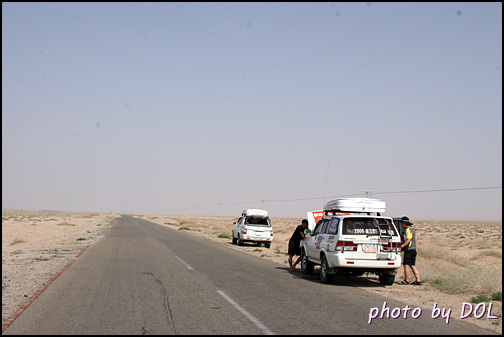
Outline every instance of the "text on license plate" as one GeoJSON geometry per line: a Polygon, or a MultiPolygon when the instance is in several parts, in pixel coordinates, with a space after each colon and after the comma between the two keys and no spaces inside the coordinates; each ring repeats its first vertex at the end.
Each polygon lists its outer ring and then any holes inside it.
{"type": "Polygon", "coordinates": [[[363,251],[366,253],[375,253],[377,252],[377,248],[376,244],[363,244],[363,251]]]}

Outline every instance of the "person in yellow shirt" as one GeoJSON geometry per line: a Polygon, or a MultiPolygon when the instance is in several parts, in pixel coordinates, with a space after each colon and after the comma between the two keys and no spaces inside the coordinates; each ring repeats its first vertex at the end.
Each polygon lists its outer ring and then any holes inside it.
{"type": "Polygon", "coordinates": [[[401,248],[404,248],[404,256],[403,260],[404,270],[404,280],[399,283],[405,285],[410,284],[410,275],[412,270],[415,277],[415,281],[411,284],[418,285],[422,285],[422,282],[420,278],[420,274],[416,266],[415,267],[417,254],[416,245],[417,242],[416,237],[416,233],[408,217],[404,216],[401,220],[401,224],[405,231],[405,241],[402,243],[401,248]]]}

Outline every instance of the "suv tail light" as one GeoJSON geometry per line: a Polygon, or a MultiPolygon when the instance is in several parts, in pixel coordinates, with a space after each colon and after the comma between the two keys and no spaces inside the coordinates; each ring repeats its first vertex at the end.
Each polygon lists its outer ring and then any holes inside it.
{"type": "Polygon", "coordinates": [[[358,245],[353,242],[349,241],[338,241],[336,245],[336,251],[357,251],[357,247],[358,245]]]}
{"type": "Polygon", "coordinates": [[[384,245],[383,246],[383,251],[386,252],[390,252],[401,253],[401,244],[399,243],[394,243],[390,242],[384,245]]]}
{"type": "Polygon", "coordinates": [[[243,234],[247,234],[247,229],[246,226],[243,230],[243,234]]]}

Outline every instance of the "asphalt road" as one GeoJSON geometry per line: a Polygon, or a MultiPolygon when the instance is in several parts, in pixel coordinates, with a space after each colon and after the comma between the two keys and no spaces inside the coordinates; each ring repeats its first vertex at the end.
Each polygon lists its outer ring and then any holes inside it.
{"type": "Polygon", "coordinates": [[[303,276],[299,271],[292,272],[280,265],[189,234],[128,216],[122,216],[98,243],[90,247],[21,314],[3,334],[263,334],[440,334],[486,334],[491,333],[452,317],[448,325],[443,318],[433,319],[430,311],[423,310],[418,318],[412,318],[413,306],[404,319],[406,303],[391,300],[348,285],[319,283],[317,275],[303,276]],[[390,315],[402,314],[397,318],[376,318],[369,324],[371,308],[383,309],[385,301],[390,315]]]}

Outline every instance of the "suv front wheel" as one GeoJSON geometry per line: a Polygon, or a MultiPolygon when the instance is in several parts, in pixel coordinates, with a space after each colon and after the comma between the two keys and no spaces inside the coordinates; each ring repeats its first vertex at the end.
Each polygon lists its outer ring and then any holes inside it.
{"type": "Polygon", "coordinates": [[[307,256],[305,253],[304,249],[302,250],[301,259],[301,272],[306,275],[310,275],[313,273],[314,269],[314,264],[308,260],[307,256]]]}

